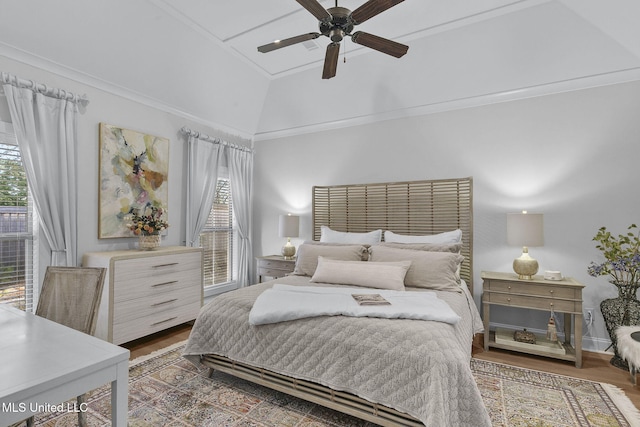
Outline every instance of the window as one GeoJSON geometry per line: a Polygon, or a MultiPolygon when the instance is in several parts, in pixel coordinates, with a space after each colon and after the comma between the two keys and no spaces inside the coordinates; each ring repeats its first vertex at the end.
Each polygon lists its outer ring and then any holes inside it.
{"type": "Polygon", "coordinates": [[[33,301],[34,284],[37,260],[37,217],[34,213],[32,199],[28,189],[25,171],[22,162],[20,153],[11,124],[0,122],[0,302],[9,303],[21,309],[29,311],[33,310],[33,301]]]}
{"type": "Polygon", "coordinates": [[[225,287],[222,285],[231,285],[235,281],[234,248],[235,231],[232,204],[232,197],[230,183],[228,178],[219,178],[216,185],[214,201],[205,226],[200,236],[200,244],[204,252],[204,285],[206,294],[207,288],[218,287],[225,287]]]}

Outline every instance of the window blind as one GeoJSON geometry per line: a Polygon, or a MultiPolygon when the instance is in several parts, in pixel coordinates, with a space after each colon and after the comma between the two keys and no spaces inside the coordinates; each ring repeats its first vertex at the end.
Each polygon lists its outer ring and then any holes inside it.
{"type": "Polygon", "coordinates": [[[215,191],[214,201],[204,228],[200,236],[200,243],[204,253],[204,287],[227,283],[234,280],[233,268],[234,230],[232,195],[229,179],[218,179],[215,191]]]}
{"type": "Polygon", "coordinates": [[[28,188],[26,176],[20,153],[11,124],[0,122],[0,302],[9,303],[23,310],[33,311],[34,273],[37,262],[37,241],[34,237],[37,233],[33,204],[28,188]]]}

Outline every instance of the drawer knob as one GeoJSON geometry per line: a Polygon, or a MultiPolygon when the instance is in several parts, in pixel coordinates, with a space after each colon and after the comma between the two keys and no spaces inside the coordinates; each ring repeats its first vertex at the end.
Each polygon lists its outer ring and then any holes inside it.
{"type": "Polygon", "coordinates": [[[511,290],[511,286],[508,286],[508,289],[511,290]]]}
{"type": "Polygon", "coordinates": [[[552,290],[548,291],[552,294],[554,293],[554,290],[552,290]]]}
{"type": "Polygon", "coordinates": [[[510,302],[511,300],[511,298],[507,298],[507,301],[510,302]]]}

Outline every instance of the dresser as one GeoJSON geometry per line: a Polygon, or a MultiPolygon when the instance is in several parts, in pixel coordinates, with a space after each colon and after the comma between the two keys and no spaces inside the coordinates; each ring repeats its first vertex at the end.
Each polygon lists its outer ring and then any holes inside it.
{"type": "Polygon", "coordinates": [[[575,362],[576,367],[580,368],[582,364],[582,291],[584,285],[571,278],[565,278],[561,280],[546,280],[541,276],[534,276],[532,280],[520,280],[515,273],[490,272],[482,271],[483,287],[482,301],[484,329],[484,348],[494,347],[561,359],[575,362]],[[523,345],[514,341],[498,339],[498,331],[490,333],[490,307],[496,305],[543,311],[564,313],[564,331],[565,339],[558,352],[552,347],[548,347],[529,345],[523,345]],[[570,345],[572,334],[574,338],[574,346],[570,345]]]}
{"type": "Polygon", "coordinates": [[[107,269],[104,288],[98,315],[95,336],[115,344],[121,344],[195,319],[203,303],[202,268],[202,248],[174,246],[172,247],[161,247],[151,251],[128,250],[84,253],[82,264],[87,267],[102,267],[107,269]]]}
{"type": "Polygon", "coordinates": [[[257,257],[257,270],[258,280],[261,284],[263,276],[274,278],[282,277],[293,272],[295,267],[295,259],[286,259],[282,256],[276,255],[271,255],[267,256],[257,257]]]}

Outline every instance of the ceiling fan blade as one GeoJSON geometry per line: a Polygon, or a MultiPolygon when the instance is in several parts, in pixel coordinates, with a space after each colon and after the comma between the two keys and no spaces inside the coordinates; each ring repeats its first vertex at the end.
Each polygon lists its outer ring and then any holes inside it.
{"type": "Polygon", "coordinates": [[[340,45],[339,43],[330,43],[327,47],[324,65],[322,79],[330,79],[336,75],[338,61],[339,57],[340,45]]]}
{"type": "Polygon", "coordinates": [[[331,14],[316,0],[296,0],[299,4],[316,17],[320,21],[327,20],[325,21],[330,21],[332,18],[331,14]]]}
{"type": "Polygon", "coordinates": [[[406,54],[409,47],[406,45],[398,43],[394,41],[361,31],[358,31],[352,35],[352,40],[354,43],[362,45],[386,54],[399,58],[406,54]]]}
{"type": "Polygon", "coordinates": [[[392,7],[404,1],[405,0],[370,0],[365,3],[356,9],[352,13],[352,18],[356,25],[361,23],[392,7]]]}
{"type": "Polygon", "coordinates": [[[275,41],[271,43],[261,46],[257,48],[259,52],[265,53],[295,44],[314,39],[318,38],[321,35],[318,33],[309,33],[281,40],[275,41]]]}

